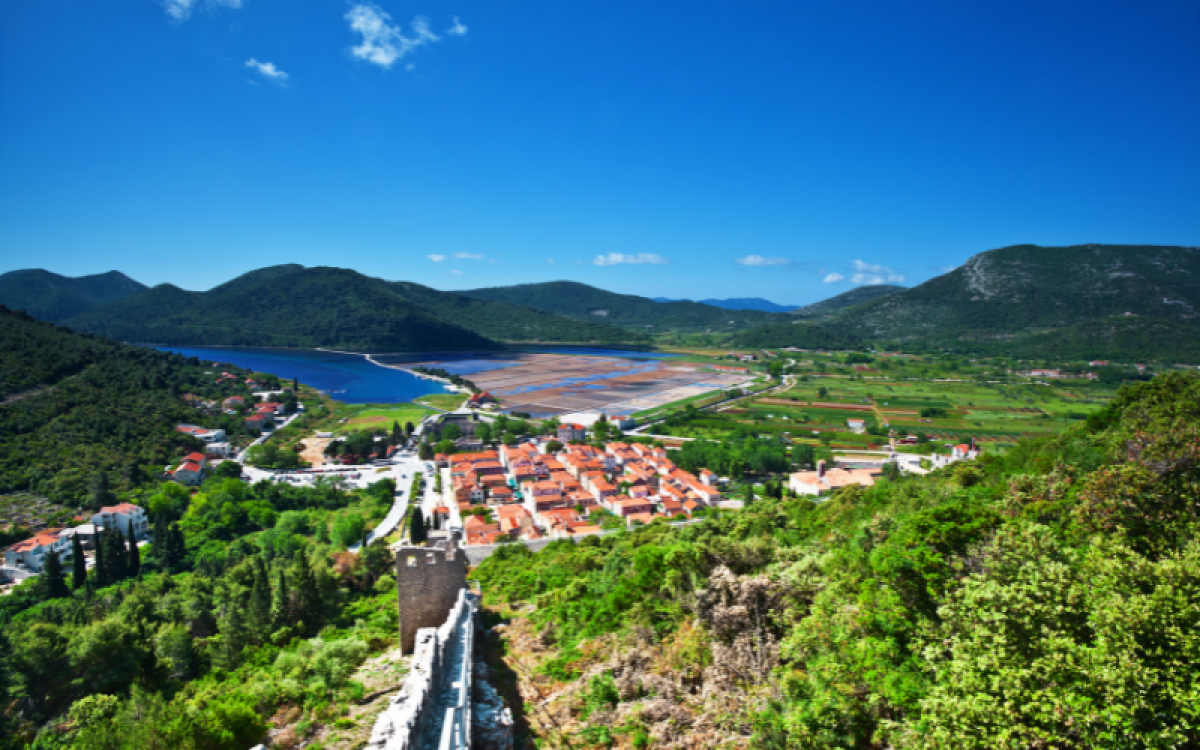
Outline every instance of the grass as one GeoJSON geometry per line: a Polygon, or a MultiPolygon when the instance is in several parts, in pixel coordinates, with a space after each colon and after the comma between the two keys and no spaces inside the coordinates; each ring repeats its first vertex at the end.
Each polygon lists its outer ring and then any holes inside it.
{"type": "Polygon", "coordinates": [[[421,397],[414,402],[418,404],[428,404],[446,411],[451,411],[460,407],[467,398],[467,394],[455,393],[446,393],[442,394],[431,394],[421,397]]]}
{"type": "Polygon", "coordinates": [[[389,406],[381,405],[366,405],[354,416],[348,419],[345,427],[359,429],[373,427],[390,427],[393,422],[397,422],[402,426],[407,422],[411,422],[416,426],[431,410],[415,403],[401,403],[389,406]]]}

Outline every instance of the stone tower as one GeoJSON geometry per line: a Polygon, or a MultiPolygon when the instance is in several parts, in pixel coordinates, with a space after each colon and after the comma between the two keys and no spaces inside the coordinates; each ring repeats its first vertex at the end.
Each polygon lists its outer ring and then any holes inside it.
{"type": "Polygon", "coordinates": [[[451,539],[446,548],[401,547],[396,550],[396,574],[402,653],[412,653],[418,629],[441,626],[456,603],[459,591],[466,587],[467,562],[465,553],[456,549],[456,540],[451,539]]]}

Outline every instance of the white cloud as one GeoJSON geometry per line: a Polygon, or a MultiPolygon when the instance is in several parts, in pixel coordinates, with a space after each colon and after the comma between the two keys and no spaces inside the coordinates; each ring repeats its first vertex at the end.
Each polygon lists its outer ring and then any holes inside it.
{"type": "Polygon", "coordinates": [[[791,260],[784,258],[769,258],[758,255],[748,255],[744,257],[734,259],[735,262],[741,265],[754,267],[767,266],[786,266],[791,264],[791,260]]]}
{"type": "Polygon", "coordinates": [[[555,264],[557,262],[553,259],[548,257],[547,262],[547,263],[551,264],[555,264]]]}
{"type": "Polygon", "coordinates": [[[455,276],[462,276],[463,272],[459,270],[452,270],[450,273],[455,276]]]}
{"type": "Polygon", "coordinates": [[[285,85],[288,78],[288,74],[276,67],[273,63],[267,62],[260,62],[253,58],[246,61],[246,66],[253,69],[266,78],[282,86],[285,85]]]}
{"type": "Polygon", "coordinates": [[[593,261],[594,265],[601,266],[610,266],[622,264],[654,264],[659,265],[668,263],[668,260],[656,254],[640,253],[633,255],[628,255],[612,252],[605,255],[599,255],[593,261]]]}
{"type": "Polygon", "coordinates": [[[838,273],[834,272],[835,273],[830,273],[823,279],[824,283],[833,283],[838,282],[844,280],[844,276],[838,273]]]}
{"type": "Polygon", "coordinates": [[[434,262],[441,262],[445,260],[448,256],[441,254],[430,254],[425,257],[434,262]]]}
{"type": "Polygon", "coordinates": [[[460,22],[458,16],[454,16],[454,25],[446,31],[446,34],[450,36],[464,36],[468,33],[468,28],[460,22]]]}
{"type": "Polygon", "coordinates": [[[903,283],[905,279],[904,275],[900,274],[885,266],[867,263],[857,259],[853,261],[856,272],[852,277],[852,281],[857,284],[864,284],[903,283]]]}
{"type": "Polygon", "coordinates": [[[345,17],[352,30],[362,35],[362,43],[351,48],[351,54],[355,57],[388,69],[397,61],[416,48],[441,39],[430,30],[429,21],[423,17],[416,17],[411,23],[413,36],[405,36],[399,26],[390,25],[391,16],[377,6],[367,3],[353,4],[345,17]]]}
{"type": "Polygon", "coordinates": [[[480,254],[476,254],[464,252],[456,252],[453,257],[459,259],[483,259],[484,255],[480,254]]]}
{"type": "Polygon", "coordinates": [[[243,0],[161,0],[165,10],[173,20],[181,22],[189,18],[194,9],[201,7],[224,7],[237,9],[242,7],[243,0]]]}

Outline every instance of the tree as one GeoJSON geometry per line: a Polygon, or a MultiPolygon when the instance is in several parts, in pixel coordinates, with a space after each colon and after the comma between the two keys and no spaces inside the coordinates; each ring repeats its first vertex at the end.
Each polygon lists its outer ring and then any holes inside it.
{"type": "Polygon", "coordinates": [[[289,598],[284,571],[281,567],[277,573],[277,583],[272,593],[270,614],[271,618],[271,631],[275,632],[284,627],[288,623],[289,605],[289,598]]]}
{"type": "Polygon", "coordinates": [[[898,462],[893,460],[894,461],[888,461],[883,464],[882,471],[883,477],[891,481],[895,481],[899,479],[902,474],[900,466],[898,462]]]}
{"type": "Polygon", "coordinates": [[[462,437],[462,430],[457,424],[450,424],[443,429],[440,436],[443,441],[448,440],[452,441],[462,437]]]}
{"type": "Polygon", "coordinates": [[[425,461],[431,460],[434,456],[434,452],[431,446],[426,442],[421,442],[418,452],[420,460],[425,461]]]}
{"type": "Polygon", "coordinates": [[[404,442],[404,434],[402,429],[397,421],[392,422],[390,441],[392,445],[398,445],[404,442]]]}
{"type": "Polygon", "coordinates": [[[366,523],[363,517],[357,513],[348,513],[340,516],[335,522],[332,529],[332,540],[341,547],[347,548],[360,540],[365,531],[366,523]]]}
{"type": "Polygon", "coordinates": [[[103,507],[112,503],[114,499],[110,489],[109,479],[106,473],[101,471],[94,476],[91,486],[90,493],[90,501],[91,507],[94,512],[98,512],[103,507]]]}
{"type": "Polygon", "coordinates": [[[126,574],[130,577],[137,577],[140,573],[140,552],[136,540],[132,520],[128,529],[128,552],[126,564],[126,574]]]}
{"type": "Polygon", "coordinates": [[[234,479],[238,479],[242,476],[243,469],[242,465],[236,461],[226,460],[217,465],[213,471],[213,475],[221,478],[234,479]]]}
{"type": "Polygon", "coordinates": [[[411,437],[415,431],[415,427],[411,421],[407,421],[404,426],[405,437],[411,437]]]}
{"type": "Polygon", "coordinates": [[[78,591],[86,586],[87,576],[86,559],[79,534],[75,532],[72,536],[73,584],[73,589],[78,591]]]}
{"type": "Polygon", "coordinates": [[[492,426],[486,423],[481,423],[476,426],[476,437],[485,444],[491,442],[492,438],[492,426]]]}
{"type": "Polygon", "coordinates": [[[294,377],[292,382],[292,386],[293,392],[298,393],[299,391],[298,379],[294,377]]]}
{"type": "Polygon", "coordinates": [[[298,615],[300,622],[300,629],[302,633],[311,633],[316,632],[320,617],[320,595],[315,576],[309,561],[306,548],[301,547],[297,554],[293,578],[296,590],[298,615]]]}
{"type": "Polygon", "coordinates": [[[259,636],[255,640],[263,641],[272,631],[272,596],[269,573],[261,555],[255,555],[253,568],[254,576],[249,605],[250,620],[253,632],[259,636]]]}
{"type": "Polygon", "coordinates": [[[52,550],[45,555],[41,577],[41,584],[44,598],[50,599],[67,597],[70,593],[67,587],[64,576],[64,568],[57,552],[52,550]]]}
{"type": "Polygon", "coordinates": [[[412,544],[417,545],[425,543],[427,539],[427,534],[424,516],[419,507],[414,507],[411,514],[410,527],[410,540],[412,544]]]}
{"type": "Polygon", "coordinates": [[[564,447],[563,443],[556,440],[552,440],[547,443],[546,448],[547,453],[556,453],[562,451],[564,447]]]}

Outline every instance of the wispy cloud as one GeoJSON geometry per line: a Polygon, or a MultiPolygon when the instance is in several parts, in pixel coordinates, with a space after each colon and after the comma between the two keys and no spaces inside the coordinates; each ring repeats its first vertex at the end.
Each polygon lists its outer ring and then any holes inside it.
{"type": "Polygon", "coordinates": [[[833,283],[838,282],[844,280],[844,276],[838,273],[834,272],[830,273],[823,279],[824,283],[833,283]]]}
{"type": "Polygon", "coordinates": [[[224,7],[236,9],[241,8],[244,0],[161,0],[165,11],[173,20],[181,22],[188,19],[194,10],[201,7],[224,7]]]}
{"type": "Polygon", "coordinates": [[[255,58],[251,58],[246,62],[246,66],[251,68],[267,79],[282,86],[285,86],[289,76],[272,63],[268,62],[259,62],[255,58]]]}
{"type": "Polygon", "coordinates": [[[852,281],[857,284],[903,283],[906,277],[885,266],[867,263],[861,260],[854,260],[853,264],[856,272],[852,277],[852,281]]]}
{"type": "Polygon", "coordinates": [[[448,36],[465,36],[469,28],[462,24],[456,15],[453,19],[454,25],[445,32],[448,36]]]}
{"type": "Polygon", "coordinates": [[[547,263],[551,264],[555,264],[556,263],[555,259],[549,258],[547,259],[547,263]]]}
{"type": "Polygon", "coordinates": [[[362,43],[351,48],[351,54],[355,57],[387,69],[414,49],[429,43],[439,41],[439,37],[431,31],[428,19],[418,16],[411,22],[412,36],[405,36],[399,27],[390,23],[392,17],[377,6],[369,3],[358,3],[353,5],[345,17],[353,31],[362,35],[362,43]]]}
{"type": "Polygon", "coordinates": [[[485,257],[483,254],[476,254],[465,252],[457,252],[452,256],[457,259],[470,259],[479,260],[485,257]]]}
{"type": "Polygon", "coordinates": [[[430,254],[425,257],[430,260],[434,262],[441,262],[445,260],[448,256],[441,254],[430,254]]]}
{"type": "Polygon", "coordinates": [[[459,277],[463,276],[463,272],[459,270],[454,270],[450,271],[451,275],[457,276],[459,277]]]}
{"type": "Polygon", "coordinates": [[[770,258],[754,254],[734,259],[735,262],[744,266],[754,267],[775,266],[786,266],[791,265],[792,261],[785,258],[770,258]]]}
{"type": "Polygon", "coordinates": [[[623,264],[653,264],[658,265],[670,263],[667,259],[655,254],[641,253],[630,255],[611,252],[606,255],[599,255],[593,260],[593,264],[597,266],[611,266],[623,264]]]}

